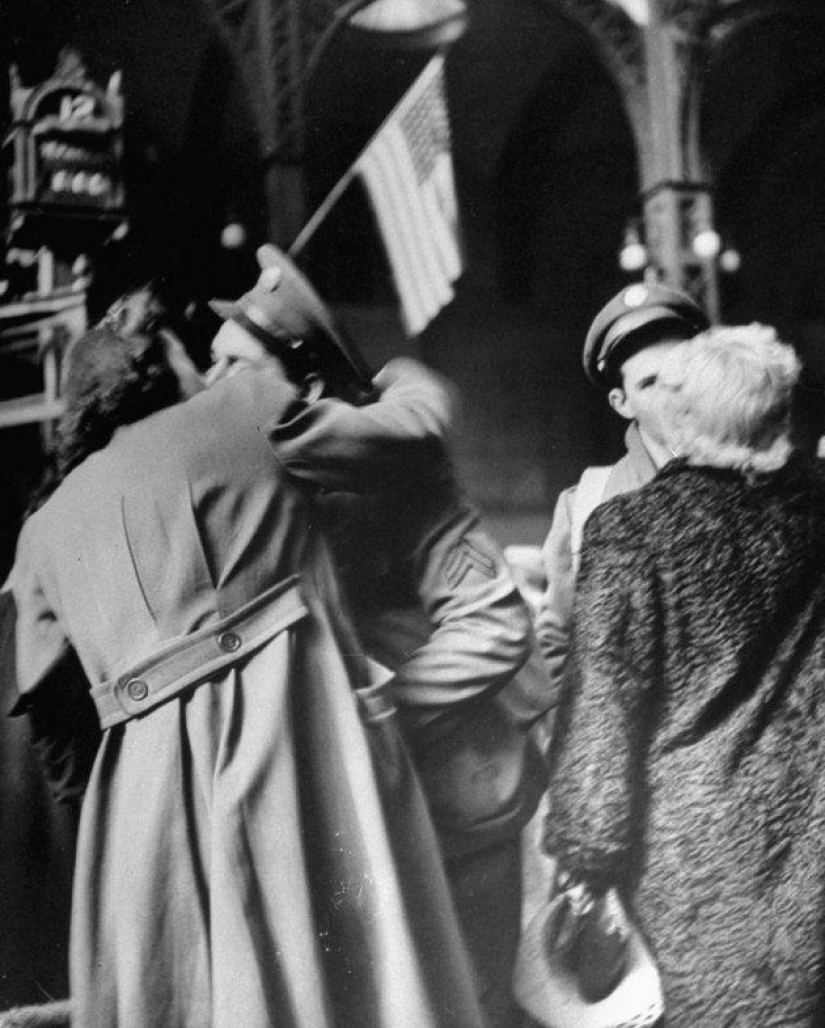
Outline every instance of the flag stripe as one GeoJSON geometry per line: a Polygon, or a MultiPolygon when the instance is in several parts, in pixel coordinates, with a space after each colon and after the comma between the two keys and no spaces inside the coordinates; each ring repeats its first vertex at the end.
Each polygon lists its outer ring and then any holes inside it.
{"type": "Polygon", "coordinates": [[[415,274],[409,274],[407,268],[408,264],[414,267],[417,262],[413,255],[414,245],[412,239],[407,239],[408,231],[406,222],[395,204],[392,191],[386,188],[383,181],[383,170],[381,164],[374,161],[371,156],[364,164],[363,169],[366,181],[370,189],[370,194],[387,248],[394,279],[402,302],[402,310],[409,331],[414,335],[429,319],[427,313],[429,305],[425,289],[415,274]]]}
{"type": "Polygon", "coordinates": [[[387,247],[393,274],[402,304],[402,310],[408,330],[413,334],[427,323],[430,303],[425,289],[417,276],[406,273],[407,262],[416,260],[410,256],[412,244],[406,237],[406,223],[392,203],[391,196],[382,185],[380,168],[374,167],[372,171],[372,180],[375,186],[372,194],[379,222],[387,247]]]}
{"type": "Polygon", "coordinates": [[[409,182],[395,160],[395,155],[388,142],[386,147],[376,148],[371,157],[374,174],[373,180],[384,199],[385,224],[381,227],[389,248],[392,239],[396,259],[393,263],[393,273],[400,292],[408,290],[420,298],[422,315],[414,320],[424,324],[451,298],[443,273],[434,259],[431,243],[427,237],[426,227],[422,230],[420,209],[416,209],[417,192],[410,192],[409,182]]]}
{"type": "Polygon", "coordinates": [[[396,175],[398,188],[397,192],[416,242],[421,263],[420,273],[428,282],[434,296],[439,296],[445,288],[446,269],[440,266],[438,251],[428,244],[431,233],[428,214],[423,199],[423,193],[417,186],[412,160],[397,126],[392,126],[386,144],[385,163],[389,176],[396,175]]]}

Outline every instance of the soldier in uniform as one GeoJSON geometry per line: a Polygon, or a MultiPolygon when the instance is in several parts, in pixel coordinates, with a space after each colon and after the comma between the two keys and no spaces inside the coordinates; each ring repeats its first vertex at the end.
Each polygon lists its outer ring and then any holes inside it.
{"type": "MultiPolygon", "coordinates": [[[[482,1022],[420,787],[395,736],[387,672],[366,661],[344,612],[314,498],[301,482],[301,462],[319,442],[345,480],[371,482],[379,493],[417,476],[428,498],[440,487],[425,477],[441,447],[446,414],[442,388],[432,375],[404,364],[376,378],[378,399],[362,409],[319,398],[326,380],[355,395],[369,384],[360,366],[312,304],[301,302],[300,283],[271,272],[225,331],[266,332],[267,296],[282,286],[295,332],[270,336],[279,356],[258,373],[239,362],[203,392],[177,341],[159,328],[124,335],[118,318],[85,336],[70,354],[58,485],[23,527],[15,571],[18,711],[43,728],[43,715],[71,704],[58,669],[72,651],[81,661],[104,730],[84,798],[75,881],[71,952],[74,1020],[102,1028],[125,1022],[143,1028],[274,1024],[306,1028],[362,1023],[389,1028],[476,1028],[482,1022]]],[[[504,567],[452,546],[453,522],[427,522],[429,543],[419,548],[436,626],[434,655],[407,653],[393,680],[421,697],[426,722],[508,680],[527,656],[529,618],[504,567]],[[464,681],[451,690],[444,670],[457,653],[476,660],[464,681]],[[448,566],[435,558],[446,550],[455,558],[448,566]]],[[[64,761],[52,747],[52,771],[59,775],[64,761]]],[[[63,726],[50,717],[44,742],[63,726]]]]}
{"type": "MultiPolygon", "coordinates": [[[[371,469],[361,453],[359,476],[352,477],[351,440],[365,440],[375,419],[374,405],[350,406],[321,399],[273,434],[273,446],[288,473],[314,491],[314,509],[324,521],[362,643],[369,654],[397,672],[391,685],[402,725],[434,817],[459,918],[474,967],[481,1004],[490,1028],[509,1028],[516,1020],[511,987],[521,901],[520,831],[535,809],[546,782],[543,764],[525,729],[550,707],[551,697],[538,654],[534,660],[540,671],[515,677],[503,646],[524,614],[514,603],[511,578],[501,554],[458,489],[446,449],[433,449],[429,465],[418,474],[384,445],[380,454],[391,459],[371,469]],[[473,635],[465,635],[462,625],[473,626],[473,635]]],[[[246,363],[264,370],[285,339],[298,343],[310,327],[301,323],[309,311],[331,331],[337,331],[324,304],[284,255],[269,246],[259,255],[264,267],[258,284],[234,304],[214,306],[228,320],[213,342],[215,368],[210,381],[246,363]]]]}
{"type": "Polygon", "coordinates": [[[637,283],[622,290],[598,312],[587,334],[583,354],[585,375],[605,396],[612,409],[629,422],[625,437],[626,454],[613,466],[587,468],[576,486],[563,491],[557,502],[551,527],[542,551],[547,584],[539,610],[536,627],[540,648],[557,696],[568,651],[575,594],[575,580],[584,522],[595,507],[609,498],[642,488],[672,456],[666,445],[662,422],[662,398],[657,377],[676,346],[709,326],[706,315],[688,295],[663,285],[637,283]]]}

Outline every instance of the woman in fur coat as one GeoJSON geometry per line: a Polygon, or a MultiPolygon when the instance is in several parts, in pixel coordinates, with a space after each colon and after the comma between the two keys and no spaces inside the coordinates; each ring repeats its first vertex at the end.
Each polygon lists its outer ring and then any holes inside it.
{"type": "Polygon", "coordinates": [[[675,425],[672,449],[679,454],[644,490],[606,502],[588,520],[578,589],[575,634],[558,724],[545,845],[572,875],[596,892],[615,884],[651,945],[664,982],[667,1028],[745,1028],[752,1025],[819,1028],[825,1023],[825,477],[822,464],[793,449],[790,406],[800,367],[792,351],[762,326],[711,330],[689,344],[670,381],[675,425]]]}

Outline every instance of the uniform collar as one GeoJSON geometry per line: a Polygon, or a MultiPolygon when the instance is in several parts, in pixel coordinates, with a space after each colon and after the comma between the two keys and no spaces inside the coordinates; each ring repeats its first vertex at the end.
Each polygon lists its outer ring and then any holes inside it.
{"type": "Polygon", "coordinates": [[[656,474],[658,469],[645,444],[636,422],[634,422],[629,425],[625,435],[625,444],[630,461],[635,471],[644,482],[651,480],[656,474]]]}

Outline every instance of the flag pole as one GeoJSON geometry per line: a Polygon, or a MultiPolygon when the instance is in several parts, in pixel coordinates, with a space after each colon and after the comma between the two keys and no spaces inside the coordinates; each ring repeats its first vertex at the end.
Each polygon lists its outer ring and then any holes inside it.
{"type": "Polygon", "coordinates": [[[413,89],[420,88],[424,82],[428,83],[443,62],[443,53],[440,51],[431,59],[381,123],[344,174],[333,187],[330,192],[301,230],[287,251],[290,257],[296,257],[303,249],[332,208],[357,174],[357,166],[361,158],[408,98],[413,89]]]}
{"type": "Polygon", "coordinates": [[[323,221],[331,209],[349,185],[356,174],[357,159],[338,181],[324,200],[304,226],[288,249],[289,257],[296,257],[301,251],[323,221]]]}

